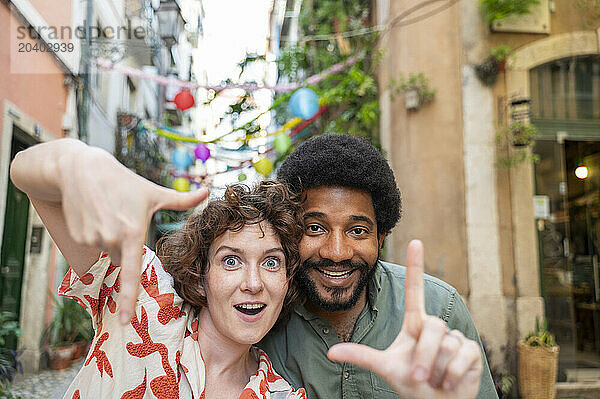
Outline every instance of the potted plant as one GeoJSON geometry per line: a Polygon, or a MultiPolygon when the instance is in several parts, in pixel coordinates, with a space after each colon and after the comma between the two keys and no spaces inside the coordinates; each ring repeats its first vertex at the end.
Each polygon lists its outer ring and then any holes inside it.
{"type": "Polygon", "coordinates": [[[415,110],[434,99],[435,91],[429,88],[429,81],[423,73],[410,73],[407,80],[402,74],[399,82],[392,78],[390,85],[392,101],[394,100],[396,95],[403,93],[405,97],[405,105],[408,110],[415,110]]]}
{"type": "Polygon", "coordinates": [[[539,156],[533,153],[532,149],[537,133],[537,129],[532,124],[519,121],[515,121],[508,126],[498,131],[496,135],[496,142],[499,148],[506,149],[507,155],[498,159],[497,165],[508,168],[517,166],[525,161],[538,162],[539,156]]]}
{"type": "Polygon", "coordinates": [[[500,45],[491,49],[486,59],[480,64],[475,66],[475,71],[477,76],[482,83],[487,86],[492,86],[497,80],[498,74],[505,71],[508,58],[510,56],[511,52],[510,48],[504,45],[500,45]]]}
{"type": "Polygon", "coordinates": [[[554,335],[549,332],[547,328],[547,321],[536,318],[536,326],[518,346],[519,360],[518,359],[519,369],[518,373],[519,379],[519,390],[523,399],[554,399],[555,395],[555,384],[557,376],[559,347],[556,343],[554,335]]]}
{"type": "MultiPolygon", "coordinates": [[[[55,310],[54,316],[42,336],[42,346],[45,347],[48,354],[50,368],[57,370],[65,369],[69,367],[77,349],[76,342],[79,336],[85,335],[87,326],[84,324],[81,312],[82,310],[78,304],[72,300],[63,298],[59,299],[54,298],[55,310]]],[[[88,323],[89,325],[89,316],[86,315],[88,323]]]]}
{"type": "Polygon", "coordinates": [[[10,387],[14,378],[17,373],[22,373],[22,366],[18,358],[21,352],[14,350],[11,341],[15,341],[18,337],[22,335],[22,331],[19,327],[18,323],[15,319],[15,315],[5,311],[0,313],[0,397],[10,397],[10,387]]]}

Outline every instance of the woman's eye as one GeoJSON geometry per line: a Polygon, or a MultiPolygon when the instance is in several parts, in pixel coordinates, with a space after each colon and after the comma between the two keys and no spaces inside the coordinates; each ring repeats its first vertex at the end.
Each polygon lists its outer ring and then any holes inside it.
{"type": "Polygon", "coordinates": [[[266,260],[264,264],[267,269],[271,270],[275,270],[279,268],[281,263],[279,259],[277,258],[270,258],[266,260]]]}
{"type": "Polygon", "coordinates": [[[308,225],[306,228],[308,232],[313,233],[317,233],[321,231],[321,227],[313,224],[314,225],[308,225]]]}
{"type": "Polygon", "coordinates": [[[223,260],[223,262],[225,266],[231,268],[236,267],[239,265],[239,261],[236,257],[228,256],[230,257],[225,257],[223,260]]]}

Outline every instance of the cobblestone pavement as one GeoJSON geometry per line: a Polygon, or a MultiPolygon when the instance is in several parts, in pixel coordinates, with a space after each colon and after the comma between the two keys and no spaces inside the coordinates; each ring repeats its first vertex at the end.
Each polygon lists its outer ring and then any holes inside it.
{"type": "Polygon", "coordinates": [[[60,371],[50,370],[44,370],[38,373],[22,376],[18,375],[12,387],[12,393],[16,398],[29,399],[61,399],[75,376],[80,369],[84,360],[83,358],[73,363],[69,369],[60,371]]]}

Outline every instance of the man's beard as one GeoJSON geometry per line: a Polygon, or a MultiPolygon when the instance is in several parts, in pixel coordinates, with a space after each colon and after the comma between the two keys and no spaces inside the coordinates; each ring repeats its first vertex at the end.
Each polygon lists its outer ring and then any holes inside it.
{"type": "MultiPolygon", "coordinates": [[[[309,301],[326,311],[332,312],[351,309],[358,301],[363,291],[374,274],[378,258],[373,265],[369,265],[367,262],[353,261],[348,260],[337,263],[327,259],[315,260],[308,259],[303,262],[296,276],[297,281],[306,294],[309,301]],[[330,297],[324,298],[320,295],[315,282],[310,279],[308,272],[313,269],[327,269],[327,268],[348,269],[360,274],[358,281],[354,287],[322,287],[326,292],[330,294],[330,297]],[[344,294],[349,290],[353,290],[350,298],[343,300],[344,294]]],[[[316,272],[321,273],[317,270],[316,272]]]]}

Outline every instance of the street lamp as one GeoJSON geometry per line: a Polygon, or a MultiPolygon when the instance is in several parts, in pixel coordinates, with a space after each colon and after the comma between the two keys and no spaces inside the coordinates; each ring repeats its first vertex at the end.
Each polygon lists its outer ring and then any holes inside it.
{"type": "Polygon", "coordinates": [[[155,12],[159,25],[159,31],[160,35],[168,47],[176,44],[179,34],[183,29],[184,22],[181,14],[181,10],[177,1],[175,0],[160,0],[160,5],[155,12]]]}

